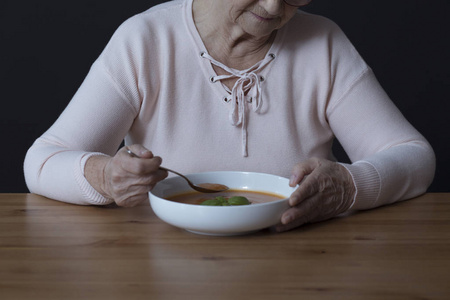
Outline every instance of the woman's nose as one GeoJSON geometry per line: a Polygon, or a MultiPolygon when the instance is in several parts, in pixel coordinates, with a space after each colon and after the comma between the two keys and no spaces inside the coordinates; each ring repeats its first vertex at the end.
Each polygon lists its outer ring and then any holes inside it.
{"type": "Polygon", "coordinates": [[[282,10],[283,2],[282,0],[260,0],[259,3],[260,6],[266,10],[266,12],[272,15],[276,15],[280,14],[281,10],[282,10]]]}

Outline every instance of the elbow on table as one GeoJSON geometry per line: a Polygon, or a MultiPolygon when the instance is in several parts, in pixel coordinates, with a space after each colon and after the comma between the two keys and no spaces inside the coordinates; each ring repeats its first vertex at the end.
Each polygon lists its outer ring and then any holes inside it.
{"type": "Polygon", "coordinates": [[[42,171],[43,165],[38,158],[34,152],[33,146],[30,147],[25,156],[23,164],[23,167],[25,183],[29,191],[32,193],[40,194],[39,178],[42,171]]]}
{"type": "Polygon", "coordinates": [[[428,142],[423,142],[418,145],[416,154],[412,158],[411,164],[416,164],[412,171],[415,174],[411,174],[410,187],[411,189],[404,199],[408,199],[416,197],[421,195],[427,192],[433,181],[435,176],[436,166],[436,158],[435,153],[431,146],[428,142]]]}
{"type": "Polygon", "coordinates": [[[425,193],[428,189],[432,183],[434,179],[436,170],[436,157],[435,153],[430,144],[427,143],[426,151],[426,155],[424,155],[424,159],[423,174],[424,178],[423,183],[423,193],[425,193]]]}

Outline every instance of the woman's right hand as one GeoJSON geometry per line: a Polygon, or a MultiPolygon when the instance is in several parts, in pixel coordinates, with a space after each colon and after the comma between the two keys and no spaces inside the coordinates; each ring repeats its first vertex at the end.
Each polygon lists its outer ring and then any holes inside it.
{"type": "Polygon", "coordinates": [[[101,193],[104,197],[111,199],[119,206],[130,207],[135,206],[148,200],[148,192],[160,181],[169,176],[166,171],[159,169],[162,162],[161,158],[153,155],[153,153],[141,145],[131,145],[120,149],[115,156],[110,158],[98,156],[98,159],[91,161],[95,156],[91,158],[87,161],[86,167],[90,172],[85,173],[87,179],[95,189],[101,193]],[[140,157],[132,157],[127,151],[127,147],[134,153],[140,157]],[[89,176],[92,172],[97,173],[97,176],[89,176]]]}

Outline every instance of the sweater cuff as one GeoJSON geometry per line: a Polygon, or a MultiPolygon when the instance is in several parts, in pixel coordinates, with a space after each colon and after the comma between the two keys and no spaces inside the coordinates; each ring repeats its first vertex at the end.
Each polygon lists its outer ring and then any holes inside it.
{"type": "Polygon", "coordinates": [[[110,204],[114,200],[103,197],[98,191],[94,189],[86,179],[84,175],[84,171],[87,160],[93,156],[108,156],[102,153],[93,152],[95,153],[90,153],[84,154],[79,162],[75,167],[75,178],[78,185],[81,191],[83,197],[87,204],[98,205],[105,205],[110,204]]]}
{"type": "Polygon", "coordinates": [[[361,161],[351,164],[339,163],[343,166],[348,170],[352,177],[355,185],[356,190],[356,194],[354,198],[353,202],[349,210],[361,210],[370,209],[375,207],[378,200],[381,188],[381,179],[378,172],[374,166],[368,162],[361,161]]]}

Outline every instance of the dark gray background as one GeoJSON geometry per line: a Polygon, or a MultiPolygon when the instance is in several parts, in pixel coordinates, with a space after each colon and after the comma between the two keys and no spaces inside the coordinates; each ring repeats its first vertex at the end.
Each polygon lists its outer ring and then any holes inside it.
{"type": "MultiPolygon", "coordinates": [[[[163,1],[111,1],[101,0],[55,1],[37,1],[3,0],[0,4],[0,41],[1,135],[3,142],[1,147],[0,192],[27,192],[23,177],[22,165],[25,152],[32,142],[52,124],[68,103],[87,73],[90,66],[100,53],[117,27],[127,18],[163,1]]],[[[450,49],[446,41],[450,36],[450,22],[448,17],[450,5],[448,0],[436,0],[430,1],[408,0],[383,1],[359,0],[339,1],[333,0],[314,0],[305,10],[327,16],[339,24],[374,71],[384,88],[409,121],[430,141],[437,155],[437,170],[435,179],[429,191],[450,192],[449,183],[450,161],[448,155],[449,127],[450,49]]],[[[338,156],[343,155],[338,148],[338,156]]]]}

